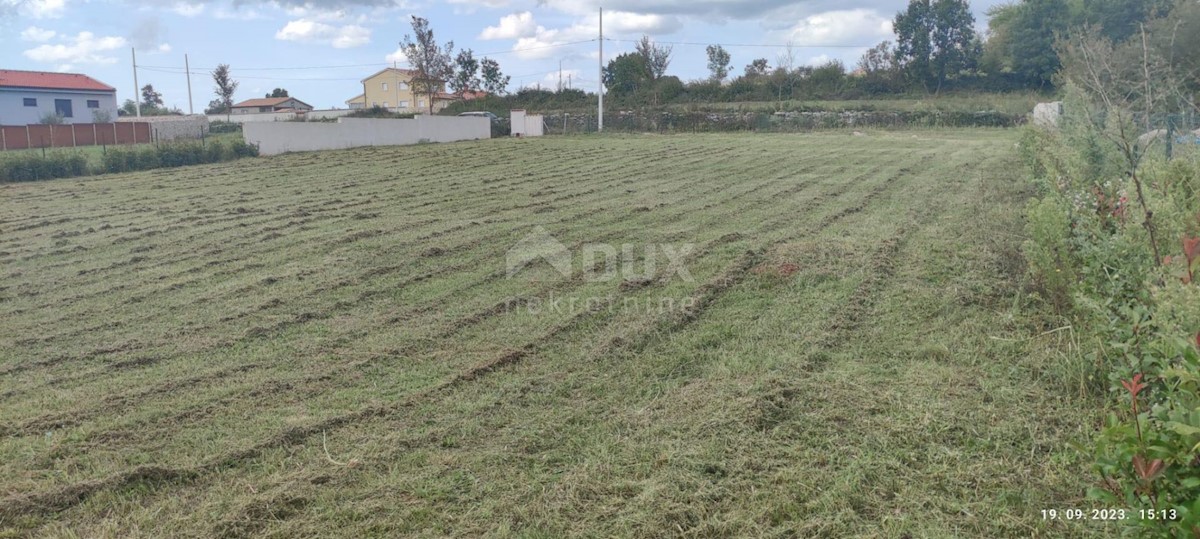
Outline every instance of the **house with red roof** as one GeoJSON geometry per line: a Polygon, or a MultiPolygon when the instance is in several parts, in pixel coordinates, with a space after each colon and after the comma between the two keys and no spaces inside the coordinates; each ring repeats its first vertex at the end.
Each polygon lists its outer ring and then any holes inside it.
{"type": "Polygon", "coordinates": [[[28,71],[0,69],[0,124],[9,125],[38,124],[49,117],[58,116],[65,123],[91,123],[97,120],[112,121],[116,119],[118,109],[115,88],[84,74],[28,71]]]}

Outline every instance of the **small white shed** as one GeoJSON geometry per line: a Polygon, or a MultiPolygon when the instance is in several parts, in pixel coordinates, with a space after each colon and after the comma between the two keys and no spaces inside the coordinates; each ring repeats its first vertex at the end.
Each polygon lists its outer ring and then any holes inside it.
{"type": "Polygon", "coordinates": [[[531,137],[544,135],[544,120],[543,115],[529,114],[523,109],[512,109],[510,113],[511,135],[517,137],[531,137]]]}

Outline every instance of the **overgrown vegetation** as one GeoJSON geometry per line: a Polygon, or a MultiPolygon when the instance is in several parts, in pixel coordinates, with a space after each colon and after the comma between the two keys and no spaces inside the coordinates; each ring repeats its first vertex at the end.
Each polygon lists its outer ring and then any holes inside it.
{"type": "Polygon", "coordinates": [[[33,152],[23,152],[19,155],[0,159],[0,182],[21,182],[80,176],[88,173],[87,158],[81,154],[62,151],[51,151],[44,156],[33,152]]]}
{"type": "Polygon", "coordinates": [[[369,108],[359,109],[354,111],[344,116],[350,118],[371,118],[394,119],[410,119],[415,117],[415,113],[411,113],[396,112],[380,106],[374,106],[369,108]]]}
{"type": "Polygon", "coordinates": [[[1181,24],[1136,26],[1136,38],[1117,43],[1094,28],[1076,30],[1057,45],[1067,90],[1066,115],[1059,131],[1028,131],[1021,144],[1024,156],[1038,180],[1042,196],[1028,208],[1026,255],[1036,287],[1048,306],[1067,320],[1082,342],[1072,356],[1080,377],[1080,390],[1103,394],[1109,406],[1106,418],[1087,453],[1094,459],[1099,478],[1089,493],[1094,499],[1130,512],[1124,524],[1152,537],[1200,537],[1200,288],[1196,279],[1200,265],[1200,150],[1184,146],[1169,160],[1156,129],[1168,115],[1192,108],[1193,74],[1178,67],[1157,31],[1174,32],[1181,24]]]}

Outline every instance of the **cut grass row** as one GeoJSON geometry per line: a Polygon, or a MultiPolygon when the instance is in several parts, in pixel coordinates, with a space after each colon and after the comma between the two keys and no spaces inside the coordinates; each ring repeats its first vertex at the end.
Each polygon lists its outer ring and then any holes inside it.
{"type": "Polygon", "coordinates": [[[5,268],[1,342],[0,530],[95,536],[229,535],[524,535],[1087,535],[1104,529],[1041,522],[1037,509],[1080,503],[1084,479],[1064,448],[1088,420],[1043,373],[1036,342],[989,339],[1023,331],[1006,314],[1017,285],[1002,263],[1013,208],[1020,200],[1006,132],[958,131],[863,137],[841,135],[566,138],[305,154],[109,179],[12,187],[0,212],[5,268]],[[695,243],[686,265],[695,281],[673,279],[630,284],[565,279],[544,265],[505,279],[504,252],[538,225],[573,249],[588,243],[695,243]],[[693,309],[528,309],[553,295],[695,302],[693,309]]]}

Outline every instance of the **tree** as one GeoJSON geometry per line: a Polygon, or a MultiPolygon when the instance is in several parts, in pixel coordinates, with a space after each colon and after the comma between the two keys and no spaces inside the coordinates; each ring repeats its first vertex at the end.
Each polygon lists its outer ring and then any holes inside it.
{"type": "Polygon", "coordinates": [[[604,84],[608,91],[617,94],[631,94],[642,88],[647,87],[652,80],[649,70],[642,55],[637,53],[624,53],[611,60],[604,71],[604,84]]]}
{"type": "Polygon", "coordinates": [[[433,114],[434,102],[436,95],[444,91],[445,83],[454,75],[453,52],[454,45],[452,41],[439,45],[436,41],[428,20],[414,15],[411,21],[413,35],[406,34],[400,44],[401,49],[415,73],[410,82],[414,93],[427,95],[429,112],[433,114]]]}
{"type": "Polygon", "coordinates": [[[152,109],[160,107],[163,105],[162,94],[156,91],[151,84],[146,84],[141,90],[142,102],[142,106],[152,109]]]}
{"type": "Polygon", "coordinates": [[[506,93],[506,90],[511,78],[503,74],[497,61],[489,58],[484,58],[480,64],[480,68],[482,79],[482,89],[486,92],[493,95],[502,95],[506,93]]]}
{"type": "Polygon", "coordinates": [[[214,92],[228,118],[231,113],[233,102],[233,98],[238,86],[238,82],[233,79],[231,75],[229,64],[219,64],[217,68],[211,73],[214,81],[214,92]]]}
{"type": "Polygon", "coordinates": [[[995,5],[987,10],[988,26],[985,45],[980,61],[980,70],[992,75],[1013,71],[1012,52],[1012,41],[1013,25],[1020,13],[1021,5],[1017,3],[995,5]]]}
{"type": "Polygon", "coordinates": [[[710,72],[710,77],[716,81],[723,81],[728,75],[731,62],[731,55],[720,45],[709,45],[706,49],[708,60],[708,68],[710,72]]]}
{"type": "Polygon", "coordinates": [[[897,43],[895,53],[895,61],[910,81],[925,84],[928,80],[933,52],[932,36],[933,28],[932,6],[929,0],[912,0],[905,11],[897,14],[893,22],[893,27],[897,37],[897,43]]]}
{"type": "Polygon", "coordinates": [[[797,56],[796,48],[793,42],[789,41],[785,46],[784,50],[777,56],[777,66],[772,78],[777,90],[777,99],[782,101],[786,90],[786,94],[790,98],[799,75],[795,68],[797,56]]]}
{"type": "Polygon", "coordinates": [[[1149,22],[1145,25],[1148,44],[1166,64],[1169,71],[1178,81],[1177,88],[1191,92],[1190,96],[1176,96],[1181,103],[1194,104],[1197,96],[1200,92],[1200,54],[1195,54],[1200,48],[1200,3],[1181,0],[1168,15],[1149,22]]]}
{"type": "Polygon", "coordinates": [[[466,93],[473,92],[479,89],[481,85],[481,81],[478,76],[479,72],[480,64],[473,56],[473,51],[470,49],[463,49],[458,54],[455,60],[456,71],[450,82],[450,87],[455,94],[461,97],[466,93]]]}
{"type": "Polygon", "coordinates": [[[965,0],[912,0],[905,11],[897,14],[893,24],[897,37],[895,60],[912,83],[921,83],[927,87],[931,83],[936,85],[935,91],[939,91],[949,75],[975,68],[980,53],[974,30],[974,18],[965,0]]]}
{"type": "Polygon", "coordinates": [[[891,43],[888,41],[884,41],[865,52],[858,62],[858,68],[866,74],[870,74],[891,71],[894,67],[894,53],[891,48],[891,43]]]}
{"type": "Polygon", "coordinates": [[[894,91],[894,84],[897,73],[894,60],[895,56],[890,41],[883,41],[863,54],[858,63],[858,69],[862,71],[864,88],[867,92],[875,94],[894,91]]]}
{"type": "Polygon", "coordinates": [[[265,95],[265,98],[283,98],[290,97],[287,90],[282,88],[275,88],[272,92],[265,95]]]}
{"type": "Polygon", "coordinates": [[[950,73],[955,74],[965,70],[972,70],[976,67],[980,53],[974,30],[975,21],[966,0],[936,0],[932,6],[933,29],[931,39],[934,51],[932,62],[933,75],[939,91],[950,73]]]}
{"type": "Polygon", "coordinates": [[[1006,30],[1009,39],[1007,55],[1013,72],[1022,78],[1026,85],[1043,87],[1051,84],[1051,77],[1059,70],[1060,62],[1055,47],[1055,42],[1068,28],[1070,14],[1066,0],[1024,0],[1012,16],[1010,24],[1006,30]]]}
{"type": "Polygon", "coordinates": [[[750,65],[745,66],[745,77],[759,77],[767,75],[769,73],[770,69],[767,58],[754,59],[750,65]]]}
{"type": "Polygon", "coordinates": [[[205,110],[205,114],[211,115],[222,114],[227,113],[228,110],[220,99],[215,99],[210,102],[205,110]]]}
{"type": "MultiPolygon", "coordinates": [[[[1074,5],[1079,12],[1072,18],[1072,26],[1098,26],[1100,35],[1116,43],[1120,43],[1139,33],[1139,25],[1153,18],[1165,16],[1172,8],[1171,0],[1083,0],[1081,4],[1074,5]]],[[[1181,6],[1190,2],[1180,2],[1181,6]]]]}
{"type": "Polygon", "coordinates": [[[656,80],[664,76],[670,63],[670,58],[673,48],[670,46],[660,46],[652,42],[646,34],[641,39],[637,44],[635,48],[636,54],[642,58],[651,80],[656,80]]]}

